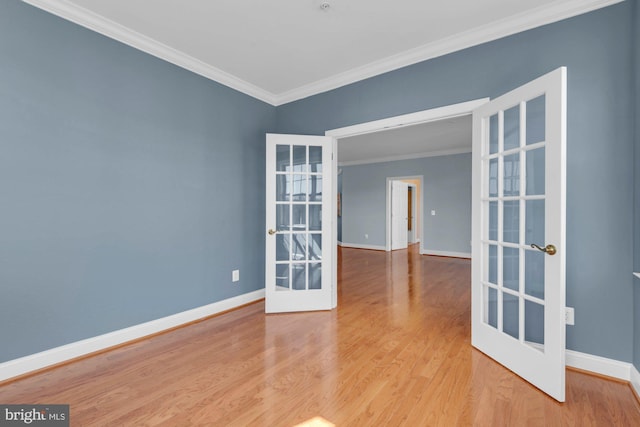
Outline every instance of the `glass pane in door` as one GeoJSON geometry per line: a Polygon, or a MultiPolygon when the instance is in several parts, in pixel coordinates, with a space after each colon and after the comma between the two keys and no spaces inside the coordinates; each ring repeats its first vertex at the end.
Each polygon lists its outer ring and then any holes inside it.
{"type": "Polygon", "coordinates": [[[519,298],[509,293],[503,292],[503,332],[508,334],[517,339],[519,338],[519,298]]]}
{"type": "Polygon", "coordinates": [[[504,151],[520,147],[520,107],[518,105],[504,111],[504,151]]]}
{"type": "Polygon", "coordinates": [[[526,144],[529,145],[545,141],[545,124],[546,120],[545,115],[545,95],[543,95],[526,102],[526,144]]]}
{"type": "Polygon", "coordinates": [[[544,306],[540,304],[527,300],[524,305],[525,313],[525,341],[539,350],[544,343],[544,306]]]}

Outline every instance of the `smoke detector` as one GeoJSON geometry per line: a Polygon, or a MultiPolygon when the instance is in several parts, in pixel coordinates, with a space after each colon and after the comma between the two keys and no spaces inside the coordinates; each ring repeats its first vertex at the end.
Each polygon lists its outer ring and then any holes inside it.
{"type": "Polygon", "coordinates": [[[329,10],[331,6],[329,2],[324,1],[320,3],[320,9],[324,10],[322,11],[327,11],[329,10]]]}

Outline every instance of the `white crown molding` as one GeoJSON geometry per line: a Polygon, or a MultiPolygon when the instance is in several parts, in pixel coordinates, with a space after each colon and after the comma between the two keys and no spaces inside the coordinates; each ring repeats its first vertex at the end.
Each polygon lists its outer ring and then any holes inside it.
{"type": "Polygon", "coordinates": [[[54,365],[62,363],[141,338],[161,332],[257,301],[265,298],[265,289],[255,291],[182,312],[162,318],[72,343],[9,361],[0,363],[0,382],[54,365]]]}
{"type": "Polygon", "coordinates": [[[275,95],[267,91],[193,57],[128,28],[104,17],[79,6],[67,0],[21,0],[26,3],[125,44],[226,86],[265,102],[274,105],[277,99],[275,95]]]}
{"type": "Polygon", "coordinates": [[[370,164],[414,159],[443,156],[467,153],[471,153],[471,147],[466,147],[464,148],[452,149],[446,150],[434,151],[410,154],[383,157],[352,161],[341,162],[337,163],[340,167],[347,166],[370,164]]]}
{"type": "Polygon", "coordinates": [[[275,105],[281,105],[334,89],[391,71],[501,38],[612,5],[625,0],[575,0],[550,6],[544,6],[454,35],[362,66],[347,71],[280,94],[276,95],[275,105]]]}
{"type": "Polygon", "coordinates": [[[574,0],[550,6],[544,6],[445,38],[347,71],[279,94],[274,94],[195,58],[165,45],[66,0],[21,0],[29,4],[169,62],[275,106],[285,104],[420,62],[514,34],[622,2],[624,0],[574,0]]]}

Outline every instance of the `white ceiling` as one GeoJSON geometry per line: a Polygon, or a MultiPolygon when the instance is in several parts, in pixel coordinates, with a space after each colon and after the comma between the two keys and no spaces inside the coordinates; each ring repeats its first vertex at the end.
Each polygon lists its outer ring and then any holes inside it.
{"type": "Polygon", "coordinates": [[[320,8],[320,0],[25,0],[29,3],[272,104],[278,105],[331,89],[407,65],[612,4],[622,0],[408,0],[392,1],[370,0],[327,0],[331,5],[326,11],[320,8]]]}
{"type": "Polygon", "coordinates": [[[340,165],[344,166],[421,157],[471,152],[471,146],[472,122],[471,115],[467,115],[404,127],[339,139],[338,148],[338,160],[340,165]]]}

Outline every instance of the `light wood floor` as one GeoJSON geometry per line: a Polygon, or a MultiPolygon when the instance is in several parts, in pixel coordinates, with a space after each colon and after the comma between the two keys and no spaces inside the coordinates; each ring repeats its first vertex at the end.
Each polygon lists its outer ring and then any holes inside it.
{"type": "Polygon", "coordinates": [[[347,249],[341,249],[339,308],[331,312],[265,315],[262,301],[190,326],[58,368],[0,387],[0,403],[70,403],[72,426],[127,426],[150,425],[175,426],[292,426],[318,416],[339,426],[439,426],[469,425],[488,426],[640,426],[640,408],[628,384],[602,379],[574,371],[567,371],[567,403],[559,404],[470,346],[470,262],[466,260],[420,256],[413,250],[392,253],[347,249]]]}

